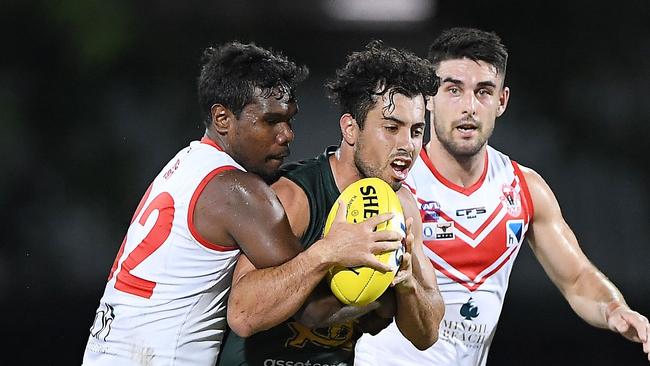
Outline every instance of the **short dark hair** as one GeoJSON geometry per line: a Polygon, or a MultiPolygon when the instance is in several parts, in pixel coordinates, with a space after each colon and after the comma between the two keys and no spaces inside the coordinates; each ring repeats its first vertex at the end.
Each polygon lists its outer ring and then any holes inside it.
{"type": "Polygon", "coordinates": [[[376,40],[371,42],[366,46],[364,51],[354,52],[348,56],[346,65],[336,71],[336,77],[326,82],[326,88],[329,93],[330,98],[340,105],[343,113],[350,113],[356,120],[360,128],[362,128],[368,112],[372,108],[378,97],[389,91],[390,102],[389,108],[393,106],[392,99],[393,95],[397,93],[411,98],[420,94],[424,96],[435,95],[439,84],[433,65],[428,61],[418,57],[410,52],[386,46],[380,41],[376,40]]]}
{"type": "Polygon", "coordinates": [[[497,69],[497,73],[502,74],[504,78],[506,73],[508,54],[507,50],[500,37],[495,32],[489,32],[473,28],[467,28],[455,27],[444,31],[437,37],[429,47],[428,58],[434,65],[438,66],[440,62],[452,59],[468,58],[474,61],[483,61],[492,65],[497,69]]]}
{"type": "Polygon", "coordinates": [[[280,93],[279,97],[288,92],[292,98],[296,85],[307,77],[308,71],[307,66],[298,66],[281,53],[259,47],[252,43],[246,45],[235,40],[216,47],[209,47],[203,51],[201,72],[198,81],[198,97],[204,121],[207,127],[211,122],[211,109],[214,104],[221,104],[232,112],[238,118],[244,107],[251,102],[254,95],[255,88],[260,88],[265,97],[280,93]]]}

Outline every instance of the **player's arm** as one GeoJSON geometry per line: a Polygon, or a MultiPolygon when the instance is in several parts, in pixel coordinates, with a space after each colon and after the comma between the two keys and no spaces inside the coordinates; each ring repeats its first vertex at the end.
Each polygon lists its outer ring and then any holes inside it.
{"type": "Polygon", "coordinates": [[[650,352],[650,344],[648,338],[650,326],[647,318],[629,308],[620,292],[610,280],[591,263],[582,251],[574,234],[563,218],[559,205],[552,191],[540,175],[530,169],[521,167],[528,185],[534,208],[534,214],[528,232],[528,238],[533,251],[546,272],[578,315],[591,325],[612,330],[635,342],[641,342],[646,353],[650,352]]]}
{"type": "MultiPolygon", "coordinates": [[[[310,328],[317,328],[357,318],[377,308],[379,304],[373,303],[366,306],[345,306],[334,296],[329,288],[325,283],[321,282],[310,295],[301,308],[293,317],[310,328]]],[[[285,209],[293,232],[297,237],[301,237],[307,229],[310,221],[310,206],[306,195],[302,188],[292,181],[286,178],[281,178],[278,182],[274,183],[272,187],[285,209]]],[[[361,243],[352,241],[346,250],[345,246],[346,226],[352,229],[356,225],[345,223],[345,210],[339,209],[340,218],[342,222],[336,228],[332,227],[328,235],[328,239],[332,240],[332,245],[342,245],[340,250],[347,252],[354,252],[361,243]]],[[[315,250],[318,245],[322,245],[320,240],[311,246],[308,251],[315,250]]],[[[370,223],[369,228],[374,228],[375,223],[370,223]]],[[[386,266],[384,270],[390,268],[386,266]]]]}
{"type": "MultiPolygon", "coordinates": [[[[227,312],[229,325],[238,335],[245,337],[274,326],[287,319],[298,310],[330,266],[348,260],[379,268],[385,266],[371,255],[371,251],[365,256],[343,257],[324,241],[315,250],[302,252],[301,247],[292,232],[283,208],[273,191],[259,177],[240,171],[232,171],[218,176],[207,184],[196,205],[195,218],[204,224],[196,227],[206,239],[218,243],[225,241],[235,243],[244,252],[235,268],[227,312]]],[[[393,243],[383,241],[390,238],[390,234],[373,233],[369,226],[358,226],[355,232],[348,232],[349,240],[360,240],[369,236],[373,242],[364,241],[375,250],[393,247],[393,243]]]]}
{"type": "Polygon", "coordinates": [[[407,222],[406,252],[403,257],[402,263],[393,283],[395,289],[397,309],[395,319],[397,327],[406,338],[418,349],[423,350],[434,344],[438,338],[438,328],[444,314],[444,302],[438,289],[434,268],[425,255],[422,246],[422,224],[417,206],[412,195],[404,188],[398,192],[407,222]]]}

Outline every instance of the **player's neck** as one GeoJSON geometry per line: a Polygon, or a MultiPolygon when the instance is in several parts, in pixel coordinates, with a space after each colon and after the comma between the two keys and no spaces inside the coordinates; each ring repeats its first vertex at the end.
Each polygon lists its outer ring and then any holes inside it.
{"type": "Polygon", "coordinates": [[[208,138],[209,139],[217,145],[219,146],[219,148],[227,153],[231,153],[227,150],[227,146],[218,134],[213,131],[209,129],[206,129],[204,136],[204,138],[208,138]]]}
{"type": "Polygon", "coordinates": [[[351,148],[344,146],[344,140],[334,154],[330,155],[329,160],[335,182],[339,191],[343,191],[347,187],[354,182],[362,178],[360,173],[354,163],[353,152],[351,148]]]}
{"type": "Polygon", "coordinates": [[[485,165],[487,150],[487,144],[482,147],[479,152],[471,156],[457,156],[452,154],[440,144],[432,141],[425,145],[425,151],[430,161],[438,172],[445,178],[456,185],[463,187],[469,187],[476,183],[482,176],[486,167],[485,165]]]}

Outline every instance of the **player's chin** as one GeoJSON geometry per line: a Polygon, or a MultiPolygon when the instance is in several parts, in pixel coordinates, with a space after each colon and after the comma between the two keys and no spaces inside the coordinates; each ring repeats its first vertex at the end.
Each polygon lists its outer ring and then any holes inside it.
{"type": "Polygon", "coordinates": [[[408,170],[409,169],[399,170],[391,169],[389,173],[387,178],[383,179],[396,191],[400,189],[407,176],[408,170]]]}
{"type": "Polygon", "coordinates": [[[392,175],[391,176],[391,177],[387,179],[384,179],[391,187],[394,191],[398,191],[401,187],[404,180],[405,179],[400,179],[399,177],[392,175]]]}
{"type": "Polygon", "coordinates": [[[275,182],[279,179],[281,174],[280,167],[282,163],[281,161],[276,164],[267,164],[264,169],[256,173],[267,183],[269,185],[275,182]]]}

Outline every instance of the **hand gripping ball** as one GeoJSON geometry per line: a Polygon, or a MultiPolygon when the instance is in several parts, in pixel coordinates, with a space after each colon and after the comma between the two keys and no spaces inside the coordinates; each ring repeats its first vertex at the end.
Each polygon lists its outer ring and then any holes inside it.
{"type": "MultiPolygon", "coordinates": [[[[393,270],[385,273],[366,267],[358,267],[348,268],[340,266],[333,266],[328,273],[328,280],[333,294],[344,304],[361,306],[366,305],[374,301],[386,291],[400,266],[403,249],[403,245],[396,250],[375,255],[382,262],[390,265],[393,270]]],[[[342,200],[347,207],[346,221],[353,223],[359,223],[373,216],[389,212],[394,213],[394,218],[377,226],[375,230],[393,230],[402,233],[405,238],[405,221],[402,208],[398,197],[389,184],[378,178],[363,178],[350,185],[341,193],[338,200],[342,200]]],[[[327,235],[338,210],[339,204],[335,203],[329,213],[324,230],[324,236],[327,235]]]]}

